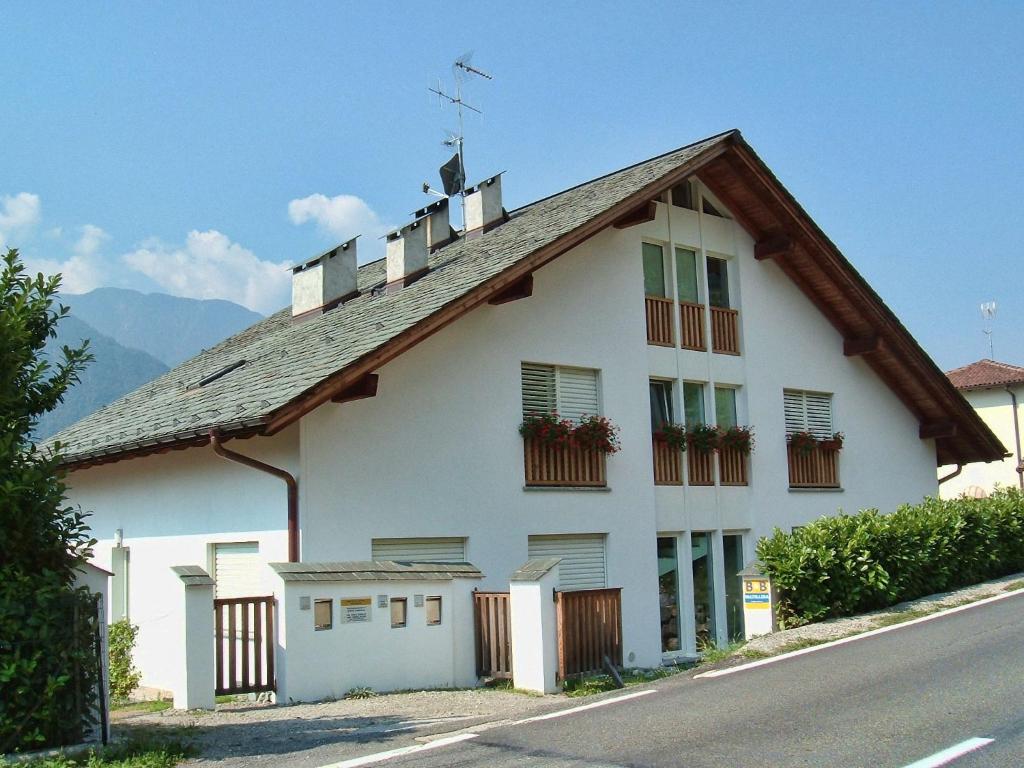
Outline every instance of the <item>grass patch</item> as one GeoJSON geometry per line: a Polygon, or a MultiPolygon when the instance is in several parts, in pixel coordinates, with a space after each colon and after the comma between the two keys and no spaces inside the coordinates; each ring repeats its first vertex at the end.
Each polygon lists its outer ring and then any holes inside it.
{"type": "Polygon", "coordinates": [[[176,733],[172,735],[140,731],[124,740],[86,752],[78,757],[60,756],[35,760],[25,763],[8,763],[0,758],[0,766],[28,766],[32,768],[172,768],[196,753],[189,740],[176,733]]]}
{"type": "Polygon", "coordinates": [[[726,659],[734,655],[741,650],[746,643],[742,641],[737,641],[720,648],[717,644],[711,643],[704,645],[699,649],[700,659],[700,664],[712,664],[726,659]]]}
{"type": "MultiPolygon", "coordinates": [[[[580,678],[570,678],[563,683],[563,690],[568,697],[581,697],[593,695],[617,689],[615,682],[610,675],[602,674],[580,678]]],[[[670,668],[663,667],[652,669],[632,669],[624,671],[621,675],[624,687],[628,687],[668,677],[679,673],[683,668],[670,668]]]]}
{"type": "Polygon", "coordinates": [[[219,695],[215,697],[215,703],[219,704],[232,703],[236,701],[238,697],[229,693],[224,695],[219,695]]]}
{"type": "Polygon", "coordinates": [[[116,702],[112,704],[111,711],[135,713],[153,713],[163,711],[172,708],[173,702],[167,699],[159,699],[161,700],[143,701],[139,701],[135,702],[131,701],[116,702]]]}
{"type": "Polygon", "coordinates": [[[1003,590],[1008,592],[1017,590],[1024,589],[1024,580],[1020,580],[1010,583],[1003,587],[1003,590]]]}

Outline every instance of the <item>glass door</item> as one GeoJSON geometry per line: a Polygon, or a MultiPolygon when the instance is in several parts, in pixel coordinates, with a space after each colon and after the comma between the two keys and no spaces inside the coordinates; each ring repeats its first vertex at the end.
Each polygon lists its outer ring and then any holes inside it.
{"type": "Polygon", "coordinates": [[[714,580],[714,572],[710,534],[694,532],[691,536],[691,549],[694,597],[694,610],[696,645],[698,650],[715,644],[717,635],[716,627],[714,580]]]}
{"type": "Polygon", "coordinates": [[[743,536],[739,534],[723,534],[723,554],[725,585],[726,620],[728,637],[730,642],[736,642],[744,639],[744,621],[742,597],[742,579],[738,574],[744,568],[743,553],[743,536]]]}
{"type": "Polygon", "coordinates": [[[666,653],[680,650],[680,622],[678,593],[679,579],[676,536],[657,538],[659,585],[660,616],[661,624],[662,651],[666,653]]]}

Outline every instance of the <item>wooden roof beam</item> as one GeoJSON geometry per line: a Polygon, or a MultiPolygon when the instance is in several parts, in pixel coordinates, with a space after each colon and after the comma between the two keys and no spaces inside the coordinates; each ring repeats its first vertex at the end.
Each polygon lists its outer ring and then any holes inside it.
{"type": "Polygon", "coordinates": [[[957,426],[955,422],[948,421],[923,422],[919,428],[919,436],[921,440],[932,439],[954,438],[957,434],[957,426]]]}
{"type": "Polygon", "coordinates": [[[774,259],[787,256],[793,251],[793,244],[789,236],[783,233],[777,233],[764,238],[755,243],[754,254],[756,260],[761,261],[768,259],[774,259]]]}
{"type": "Polygon", "coordinates": [[[613,222],[613,227],[617,229],[625,229],[643,223],[653,221],[656,217],[657,208],[655,200],[651,200],[644,203],[623,215],[613,222]]]}
{"type": "Polygon", "coordinates": [[[340,391],[331,398],[331,401],[335,403],[342,403],[369,398],[376,396],[378,388],[379,378],[378,374],[369,373],[364,375],[340,391]]]}
{"type": "Polygon", "coordinates": [[[877,334],[871,334],[866,336],[854,337],[844,339],[843,351],[845,356],[850,357],[864,355],[877,352],[881,349],[881,337],[877,334]]]}
{"type": "Polygon", "coordinates": [[[498,305],[530,297],[532,296],[534,280],[532,272],[491,298],[488,303],[492,305],[498,305]]]}

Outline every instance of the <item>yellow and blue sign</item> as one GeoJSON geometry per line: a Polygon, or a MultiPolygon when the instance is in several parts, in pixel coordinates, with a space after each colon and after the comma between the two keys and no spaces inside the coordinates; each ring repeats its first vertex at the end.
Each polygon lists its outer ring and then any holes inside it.
{"type": "Polygon", "coordinates": [[[768,581],[763,579],[751,578],[753,579],[744,579],[744,592],[743,597],[744,607],[749,610],[770,610],[770,597],[768,581]]]}

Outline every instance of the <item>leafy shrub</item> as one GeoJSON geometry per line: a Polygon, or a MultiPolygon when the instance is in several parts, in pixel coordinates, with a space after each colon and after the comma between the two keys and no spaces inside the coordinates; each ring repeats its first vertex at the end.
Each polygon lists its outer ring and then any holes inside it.
{"type": "Polygon", "coordinates": [[[367,699],[376,697],[378,695],[371,687],[355,687],[346,692],[344,699],[367,699]]]}
{"type": "Polygon", "coordinates": [[[778,617],[785,626],[856,614],[1024,570],[1024,495],[1018,489],[1002,489],[985,499],[958,498],[953,500],[927,499],[918,505],[905,505],[885,516],[875,510],[824,518],[789,533],[776,529],[773,535],[758,542],[757,554],[779,593],[778,617]]]}
{"type": "Polygon", "coordinates": [[[111,697],[116,701],[125,701],[140,683],[141,675],[133,665],[132,655],[138,634],[138,627],[131,624],[126,618],[110,624],[108,637],[109,651],[109,681],[111,697]]]}

